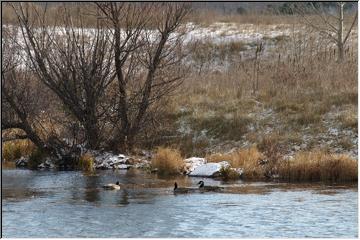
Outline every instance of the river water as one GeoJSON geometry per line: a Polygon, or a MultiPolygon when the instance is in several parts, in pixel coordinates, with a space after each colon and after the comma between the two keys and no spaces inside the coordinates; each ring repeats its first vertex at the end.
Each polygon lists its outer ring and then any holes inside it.
{"type": "Polygon", "coordinates": [[[238,181],[229,183],[208,179],[184,177],[172,178],[160,178],[155,175],[136,170],[122,171],[100,171],[95,174],[89,175],[74,171],[36,171],[12,169],[2,169],[2,237],[215,237],[239,238],[252,237],[256,238],[269,237],[333,237],[350,238],[358,236],[358,202],[357,185],[339,185],[333,186],[318,184],[250,183],[238,181]],[[211,192],[207,193],[174,194],[172,189],[175,180],[181,186],[195,186],[199,180],[204,180],[206,185],[220,185],[226,188],[222,193],[211,192]],[[120,181],[122,189],[118,191],[108,191],[101,189],[102,184],[120,181]]]}

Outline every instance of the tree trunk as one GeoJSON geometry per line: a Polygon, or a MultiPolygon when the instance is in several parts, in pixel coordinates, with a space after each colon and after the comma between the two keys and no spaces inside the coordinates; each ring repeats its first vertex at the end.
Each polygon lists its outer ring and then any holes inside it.
{"type": "Polygon", "coordinates": [[[341,62],[343,61],[344,57],[344,39],[343,35],[344,25],[343,27],[344,21],[344,3],[340,2],[342,3],[338,3],[339,5],[339,12],[338,25],[339,23],[338,32],[338,39],[337,43],[338,49],[338,61],[341,62]]]}
{"type": "Polygon", "coordinates": [[[338,43],[338,61],[341,62],[344,60],[344,45],[341,41],[341,43],[338,43]]]}
{"type": "Polygon", "coordinates": [[[88,118],[84,125],[86,138],[87,140],[87,144],[88,148],[93,149],[97,149],[97,148],[99,144],[99,135],[96,122],[97,124],[96,118],[92,117],[88,118]]]}

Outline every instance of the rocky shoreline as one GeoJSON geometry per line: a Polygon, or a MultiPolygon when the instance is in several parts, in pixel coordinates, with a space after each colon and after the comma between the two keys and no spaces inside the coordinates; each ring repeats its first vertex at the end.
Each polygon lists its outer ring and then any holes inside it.
{"type": "MultiPolygon", "coordinates": [[[[113,154],[109,152],[101,152],[91,151],[95,159],[94,164],[94,169],[101,170],[111,170],[109,169],[117,170],[127,170],[133,168],[137,169],[150,170],[153,172],[157,172],[157,169],[152,169],[151,164],[151,154],[148,152],[144,152],[144,155],[140,157],[127,156],[123,154],[113,154]]],[[[208,162],[207,159],[198,157],[193,157],[184,159],[184,167],[181,172],[182,174],[194,177],[218,177],[220,172],[221,168],[229,168],[235,171],[241,176],[243,173],[243,169],[239,168],[230,168],[229,162],[225,161],[220,162],[216,163],[212,162],[208,162]]],[[[54,162],[54,161],[47,157],[44,161],[37,166],[37,170],[54,170],[58,168],[54,162]]],[[[28,168],[29,158],[25,157],[21,157],[20,159],[16,160],[15,165],[19,168],[28,168]]]]}

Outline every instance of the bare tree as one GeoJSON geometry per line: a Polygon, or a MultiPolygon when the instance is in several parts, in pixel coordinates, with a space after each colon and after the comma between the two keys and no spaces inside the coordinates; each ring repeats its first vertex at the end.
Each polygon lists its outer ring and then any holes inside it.
{"type": "Polygon", "coordinates": [[[26,50],[33,68],[41,82],[54,92],[62,102],[65,107],[79,122],[84,130],[86,136],[88,148],[98,148],[100,140],[99,125],[106,109],[101,109],[99,105],[100,99],[105,95],[105,90],[115,77],[112,66],[112,62],[111,41],[109,33],[102,25],[99,20],[95,29],[87,30],[83,25],[81,8],[77,5],[78,16],[76,18],[70,14],[65,5],[55,18],[61,19],[61,21],[50,26],[46,21],[47,13],[47,7],[46,5],[40,10],[26,3],[20,3],[13,6],[18,19],[26,50]]]}
{"type": "Polygon", "coordinates": [[[344,24],[344,7],[347,2],[336,2],[336,14],[331,13],[331,11],[321,3],[308,2],[307,4],[301,3],[296,3],[293,7],[294,11],[300,14],[305,21],[306,24],[317,31],[321,34],[328,38],[337,45],[338,53],[338,59],[341,63],[344,59],[345,46],[350,36],[352,30],[357,22],[358,13],[357,10],[354,16],[348,29],[346,31],[344,24]]]}
{"type": "Polygon", "coordinates": [[[188,5],[175,3],[123,3],[105,2],[107,3],[96,3],[110,23],[110,27],[113,28],[115,64],[117,78],[118,94],[118,100],[116,105],[117,113],[113,118],[115,123],[119,120],[121,125],[117,125],[115,134],[111,144],[124,149],[128,149],[132,147],[136,137],[140,131],[145,125],[150,123],[153,116],[151,109],[163,97],[178,87],[185,73],[181,70],[181,62],[184,57],[182,46],[182,40],[181,24],[190,9],[188,5]]]}
{"type": "Polygon", "coordinates": [[[21,61],[21,52],[17,37],[17,28],[9,26],[2,26],[3,33],[2,38],[2,60],[1,83],[2,105],[1,103],[2,110],[1,129],[5,135],[8,129],[12,131],[9,137],[1,140],[29,139],[40,149],[50,153],[54,153],[54,149],[50,146],[46,144],[44,139],[40,132],[41,125],[39,117],[44,106],[41,102],[43,97],[46,97],[47,92],[40,88],[33,76],[25,67],[20,65],[21,61]]]}

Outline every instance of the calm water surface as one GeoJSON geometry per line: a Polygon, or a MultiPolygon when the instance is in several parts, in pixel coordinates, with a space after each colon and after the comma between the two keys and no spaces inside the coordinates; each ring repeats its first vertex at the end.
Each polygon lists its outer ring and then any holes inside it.
{"type": "MultiPolygon", "coordinates": [[[[3,170],[3,196],[3,214],[2,223],[3,237],[232,237],[236,238],[255,237],[357,237],[358,229],[358,205],[357,186],[300,185],[273,183],[246,183],[240,182],[226,183],[209,179],[204,180],[209,185],[223,185],[227,190],[223,193],[174,194],[172,190],[174,179],[164,179],[139,171],[102,171],[94,175],[85,175],[80,172],[9,170],[3,170]],[[121,191],[104,191],[101,185],[119,180],[123,187],[121,191]]],[[[182,186],[195,186],[200,179],[196,178],[181,177],[175,180],[182,186]]]]}

